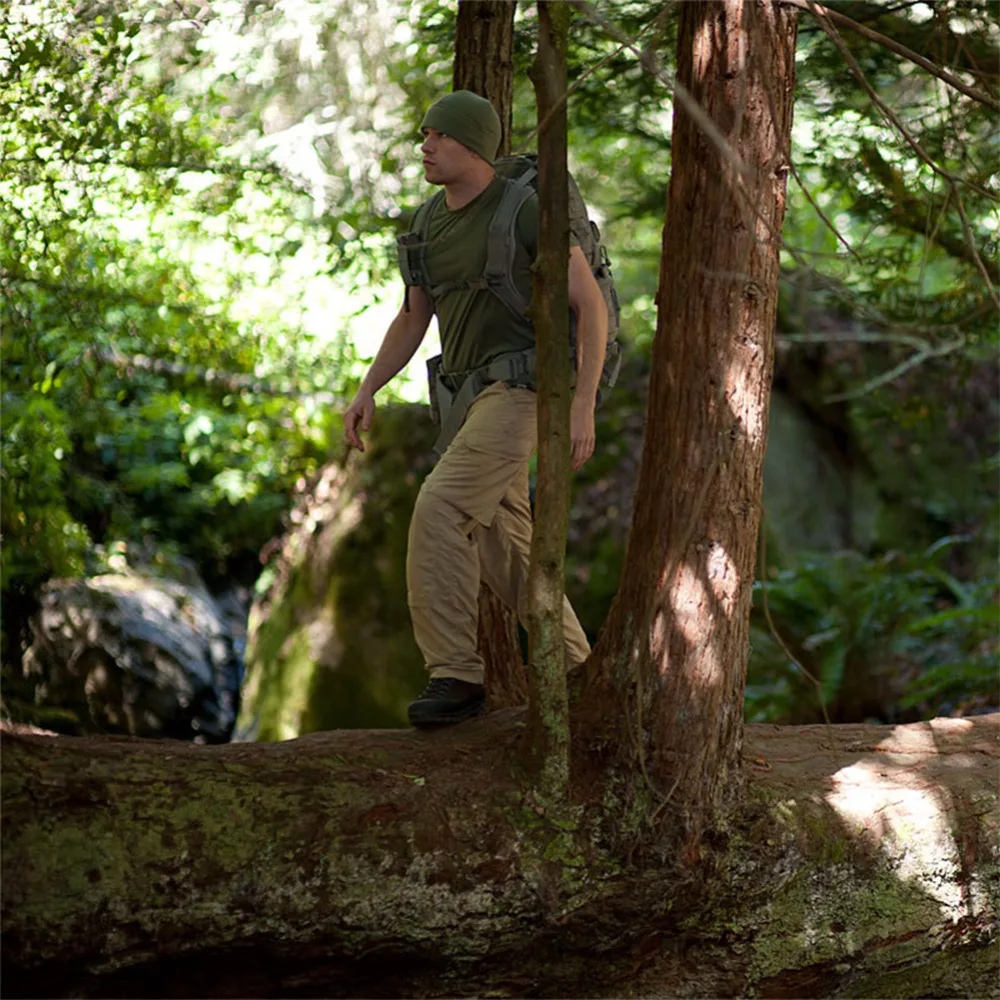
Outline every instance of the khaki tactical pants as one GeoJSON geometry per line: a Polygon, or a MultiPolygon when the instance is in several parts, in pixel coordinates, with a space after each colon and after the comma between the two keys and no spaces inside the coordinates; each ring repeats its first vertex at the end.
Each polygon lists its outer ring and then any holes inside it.
{"type": "MultiPolygon", "coordinates": [[[[482,579],[525,624],[528,601],[528,574],[532,528],[528,483],[528,462],[536,447],[536,394],[529,389],[510,388],[500,381],[487,387],[472,404],[463,426],[420,489],[410,526],[407,563],[408,598],[415,637],[432,677],[452,677],[483,684],[484,664],[477,651],[478,591],[482,579]]],[[[583,662],[590,653],[588,641],[568,600],[564,598],[563,620],[567,668],[583,662]]]]}

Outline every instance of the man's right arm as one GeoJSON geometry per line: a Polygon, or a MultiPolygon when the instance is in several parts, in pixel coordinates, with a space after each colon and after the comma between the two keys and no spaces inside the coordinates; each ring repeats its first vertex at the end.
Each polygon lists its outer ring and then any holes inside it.
{"type": "Polygon", "coordinates": [[[412,358],[423,339],[433,314],[431,301],[421,287],[411,286],[408,290],[408,298],[390,324],[378,352],[353,401],[344,414],[344,436],[349,445],[364,451],[364,445],[357,431],[369,431],[375,407],[374,395],[397,374],[401,371],[412,358]]]}

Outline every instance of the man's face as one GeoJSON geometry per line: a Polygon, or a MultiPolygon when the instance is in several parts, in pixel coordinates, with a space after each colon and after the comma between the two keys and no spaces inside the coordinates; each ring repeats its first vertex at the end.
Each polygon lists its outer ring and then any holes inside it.
{"type": "Polygon", "coordinates": [[[445,185],[458,180],[474,166],[479,156],[452,137],[433,128],[424,127],[421,131],[424,138],[420,148],[427,181],[432,184],[445,185]]]}

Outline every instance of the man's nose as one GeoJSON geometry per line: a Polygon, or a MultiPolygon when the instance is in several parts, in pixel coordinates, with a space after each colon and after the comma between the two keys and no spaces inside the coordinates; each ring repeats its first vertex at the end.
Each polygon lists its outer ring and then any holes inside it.
{"type": "Polygon", "coordinates": [[[429,154],[432,149],[432,136],[425,136],[421,144],[420,149],[423,154],[429,154]]]}

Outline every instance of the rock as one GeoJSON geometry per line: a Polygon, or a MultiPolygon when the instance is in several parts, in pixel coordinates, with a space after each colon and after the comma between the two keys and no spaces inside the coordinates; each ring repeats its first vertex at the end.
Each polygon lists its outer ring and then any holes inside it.
{"type": "Polygon", "coordinates": [[[34,640],[23,659],[24,676],[34,684],[36,703],[46,707],[48,719],[59,718],[58,728],[79,733],[113,733],[217,742],[229,740],[237,714],[242,664],[231,629],[216,602],[200,585],[128,573],[50,582],[43,591],[40,611],[30,620],[34,640]]]}
{"type": "Polygon", "coordinates": [[[330,462],[304,491],[289,517],[289,531],[274,543],[250,613],[246,681],[235,740],[284,741],[314,731],[343,728],[395,728],[407,726],[406,707],[427,681],[423,660],[413,638],[406,595],[405,564],[409,523],[419,486],[432,466],[434,431],[426,407],[412,404],[381,407],[366,438],[365,454],[354,453],[344,462],[330,462]]]}

